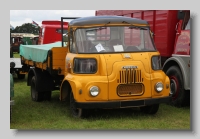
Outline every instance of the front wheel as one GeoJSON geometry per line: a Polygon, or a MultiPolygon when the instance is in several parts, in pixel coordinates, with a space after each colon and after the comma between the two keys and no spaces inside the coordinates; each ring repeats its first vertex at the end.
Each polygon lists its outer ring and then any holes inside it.
{"type": "Polygon", "coordinates": [[[170,81],[170,86],[172,97],[172,102],[171,100],[170,104],[177,107],[182,107],[187,105],[189,101],[189,93],[186,93],[185,88],[184,90],[184,85],[183,78],[182,74],[180,70],[177,66],[173,66],[171,67],[166,71],[166,75],[169,77],[170,81]]]}
{"type": "Polygon", "coordinates": [[[83,118],[87,116],[87,113],[85,109],[77,108],[75,104],[75,100],[73,94],[73,92],[71,92],[70,95],[70,110],[73,117],[78,118],[83,118]]]}
{"type": "Polygon", "coordinates": [[[159,104],[154,104],[152,105],[141,107],[140,108],[141,111],[147,114],[156,114],[159,108],[159,104]]]}

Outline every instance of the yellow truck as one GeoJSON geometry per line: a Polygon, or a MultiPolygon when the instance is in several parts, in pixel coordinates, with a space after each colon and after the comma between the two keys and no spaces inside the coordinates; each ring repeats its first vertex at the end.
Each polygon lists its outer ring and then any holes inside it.
{"type": "MultiPolygon", "coordinates": [[[[93,16],[89,17],[84,17],[75,19],[69,22],[67,38],[62,37],[62,41],[49,44],[39,45],[21,45],[20,50],[21,62],[23,66],[24,70],[28,72],[27,84],[31,89],[31,96],[33,101],[51,100],[51,91],[58,89],[60,93],[59,97],[61,101],[69,101],[71,113],[74,117],[82,117],[87,116],[91,109],[103,109],[126,108],[139,107],[144,112],[148,114],[153,114],[157,113],[160,103],[167,103],[171,101],[170,84],[169,78],[162,70],[160,58],[160,54],[156,48],[150,31],[150,27],[147,21],[133,18],[118,16],[93,16]]],[[[63,30],[63,20],[68,19],[65,17],[61,17],[61,26],[63,30]]]]}

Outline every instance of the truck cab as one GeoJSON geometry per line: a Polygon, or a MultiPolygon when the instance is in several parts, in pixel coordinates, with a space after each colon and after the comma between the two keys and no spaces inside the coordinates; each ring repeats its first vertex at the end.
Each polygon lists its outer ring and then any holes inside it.
{"type": "Polygon", "coordinates": [[[100,108],[116,108],[139,107],[147,113],[154,114],[158,111],[159,103],[165,103],[170,101],[170,80],[162,70],[161,63],[160,54],[155,47],[154,42],[151,36],[149,24],[146,21],[127,17],[115,16],[97,16],[95,17],[90,17],[74,19],[69,23],[68,32],[68,50],[65,61],[65,77],[62,83],[60,99],[65,100],[69,95],[70,99],[70,107],[74,116],[79,117],[87,113],[87,109],[100,108]]]}
{"type": "MultiPolygon", "coordinates": [[[[41,44],[46,44],[53,43],[59,41],[63,40],[62,39],[61,34],[61,21],[51,20],[44,20],[46,21],[42,21],[42,25],[40,29],[38,41],[39,46],[41,44]]],[[[63,25],[64,23],[64,29],[63,34],[67,34],[68,22],[64,22],[63,25]]]]}
{"type": "Polygon", "coordinates": [[[21,44],[23,44],[22,38],[23,40],[23,34],[19,33],[11,33],[11,48],[10,49],[11,53],[15,52],[19,53],[19,48],[21,44]]]}

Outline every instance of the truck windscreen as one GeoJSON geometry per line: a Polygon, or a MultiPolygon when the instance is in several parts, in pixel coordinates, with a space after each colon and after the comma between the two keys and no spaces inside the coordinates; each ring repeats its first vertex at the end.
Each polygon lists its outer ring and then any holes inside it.
{"type": "Polygon", "coordinates": [[[149,29],[144,27],[139,28],[141,27],[121,26],[114,26],[110,27],[106,26],[107,27],[80,28],[75,31],[75,43],[79,54],[80,53],[100,53],[98,52],[105,53],[115,53],[119,52],[122,53],[131,52],[152,51],[156,51],[156,50],[151,38],[149,29]]]}

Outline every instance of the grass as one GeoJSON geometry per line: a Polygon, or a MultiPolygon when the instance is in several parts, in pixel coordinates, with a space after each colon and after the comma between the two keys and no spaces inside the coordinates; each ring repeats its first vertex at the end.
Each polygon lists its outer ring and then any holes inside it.
{"type": "Polygon", "coordinates": [[[10,124],[10,129],[71,129],[75,130],[78,129],[90,129],[88,130],[95,129],[100,130],[109,129],[116,130],[120,129],[143,130],[153,129],[164,130],[190,130],[190,107],[178,108],[170,106],[165,104],[161,104],[159,110],[156,115],[149,115],[141,113],[138,109],[130,109],[98,110],[94,110],[90,117],[86,119],[78,119],[71,116],[68,103],[59,101],[59,91],[53,91],[51,101],[35,102],[31,100],[30,91],[30,87],[26,86],[26,79],[22,80],[18,80],[17,78],[14,78],[14,82],[15,96],[14,95],[15,104],[13,107],[12,120],[10,124]]]}
{"type": "Polygon", "coordinates": [[[14,58],[20,58],[20,57],[19,53],[14,52],[13,55],[14,58]]]}
{"type": "MultiPolygon", "coordinates": [[[[148,130],[152,129],[159,130],[191,130],[190,119],[190,107],[178,108],[170,106],[171,105],[161,104],[158,112],[154,115],[149,115],[142,113],[137,109],[117,109],[109,110],[111,109],[103,110],[93,110],[91,116],[86,119],[78,119],[71,116],[69,109],[69,104],[65,102],[61,102],[58,98],[59,98],[59,91],[52,91],[52,101],[35,102],[31,100],[30,87],[26,85],[26,79],[22,80],[18,80],[15,76],[14,78],[14,88],[15,92],[14,96],[15,104],[13,107],[12,120],[10,124],[10,129],[22,129],[20,130],[29,129],[54,129],[62,130],[60,129],[73,130],[90,130],[94,129],[99,130],[148,130]]],[[[18,57],[18,54],[14,54],[14,57],[18,57]]]]}

